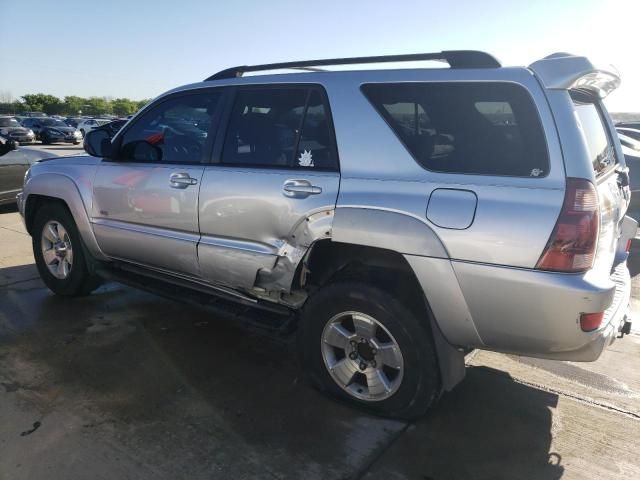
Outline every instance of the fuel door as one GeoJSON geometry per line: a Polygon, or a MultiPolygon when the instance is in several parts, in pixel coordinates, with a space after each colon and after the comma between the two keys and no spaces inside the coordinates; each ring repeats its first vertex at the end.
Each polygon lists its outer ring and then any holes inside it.
{"type": "Polygon", "coordinates": [[[437,226],[443,228],[459,230],[463,230],[469,228],[474,220],[477,204],[477,196],[473,191],[457,189],[435,189],[431,194],[428,202],[426,215],[428,220],[437,226]]]}

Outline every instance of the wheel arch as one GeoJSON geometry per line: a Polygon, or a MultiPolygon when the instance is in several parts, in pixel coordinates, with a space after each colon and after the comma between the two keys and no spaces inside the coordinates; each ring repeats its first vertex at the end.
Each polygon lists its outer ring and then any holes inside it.
{"type": "Polygon", "coordinates": [[[402,294],[408,302],[415,302],[415,306],[425,312],[424,325],[430,332],[436,351],[441,382],[442,392],[452,390],[465,376],[464,352],[447,341],[430,306],[429,301],[412,267],[403,254],[397,251],[373,246],[339,242],[328,239],[315,241],[311,247],[300,270],[297,288],[305,288],[311,292],[333,281],[344,279],[351,279],[393,286],[393,289],[402,294]]]}

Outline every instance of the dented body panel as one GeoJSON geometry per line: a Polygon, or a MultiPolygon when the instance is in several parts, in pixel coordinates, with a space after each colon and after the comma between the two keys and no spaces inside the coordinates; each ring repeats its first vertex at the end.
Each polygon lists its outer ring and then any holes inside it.
{"type": "Polygon", "coordinates": [[[200,191],[199,208],[199,217],[201,240],[198,246],[198,255],[203,279],[237,288],[281,291],[289,292],[295,271],[306,250],[316,239],[331,237],[332,220],[341,176],[336,172],[298,172],[284,169],[236,168],[220,166],[208,166],[205,171],[200,191]],[[322,190],[319,194],[294,197],[285,195],[283,188],[285,183],[301,178],[322,190]]]}

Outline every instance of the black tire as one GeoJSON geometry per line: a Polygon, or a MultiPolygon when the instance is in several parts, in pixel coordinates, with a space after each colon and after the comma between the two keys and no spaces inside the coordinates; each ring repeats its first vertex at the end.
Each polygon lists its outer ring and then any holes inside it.
{"type": "Polygon", "coordinates": [[[85,137],[86,133],[85,135],[85,131],[84,129],[80,129],[80,131],[83,137],[85,137]]]}
{"type": "Polygon", "coordinates": [[[298,332],[298,346],[302,367],[309,379],[319,390],[374,414],[401,419],[414,419],[424,414],[438,397],[440,390],[440,380],[436,354],[430,329],[429,314],[420,299],[407,299],[384,288],[355,281],[343,280],[328,285],[317,291],[306,303],[301,314],[298,332]],[[386,328],[399,346],[404,362],[404,371],[398,388],[390,397],[375,401],[357,398],[344,390],[331,376],[322,355],[322,334],[327,322],[337,314],[349,311],[361,312],[372,317],[386,328]]]}
{"type": "Polygon", "coordinates": [[[43,145],[49,145],[51,143],[49,139],[48,138],[43,136],[41,141],[43,145]]]}
{"type": "Polygon", "coordinates": [[[101,282],[100,278],[93,274],[90,263],[92,260],[83,243],[72,216],[64,205],[60,203],[46,203],[38,210],[35,217],[32,234],[32,245],[36,266],[43,281],[48,288],[57,295],[74,297],[87,295],[100,286],[101,282]],[[63,279],[58,278],[53,275],[45,263],[41,246],[43,229],[49,221],[55,221],[61,224],[69,235],[73,249],[73,260],[71,268],[67,277],[63,279]]]}
{"type": "Polygon", "coordinates": [[[74,140],[73,145],[77,145],[81,142],[78,141],[75,141],[74,140]]]}

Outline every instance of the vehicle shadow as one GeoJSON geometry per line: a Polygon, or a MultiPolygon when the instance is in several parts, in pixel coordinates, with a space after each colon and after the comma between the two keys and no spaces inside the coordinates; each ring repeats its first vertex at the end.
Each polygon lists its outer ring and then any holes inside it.
{"type": "Polygon", "coordinates": [[[372,417],[323,396],[304,383],[291,340],[241,327],[228,318],[215,318],[205,310],[162,299],[110,283],[89,297],[75,299],[54,298],[39,282],[23,282],[9,289],[0,287],[0,376],[17,385],[27,385],[39,394],[31,400],[39,410],[67,412],[82,420],[83,439],[105,435],[144,463],[152,464],[171,477],[198,477],[216,473],[217,478],[259,478],[265,471],[275,478],[356,478],[369,471],[367,478],[484,479],[558,478],[563,474],[559,455],[550,452],[553,409],[558,397],[515,382],[507,374],[487,368],[469,368],[466,382],[442,398],[434,410],[414,424],[372,417]],[[212,465],[212,458],[224,459],[212,465]]]}
{"type": "Polygon", "coordinates": [[[551,480],[561,478],[564,472],[561,454],[551,451],[552,433],[552,411],[557,405],[557,395],[515,382],[507,373],[487,367],[467,367],[467,378],[455,390],[444,396],[432,411],[408,430],[391,448],[387,454],[373,467],[366,479],[383,478],[397,478],[437,480],[470,479],[540,479],[551,480]]]}

